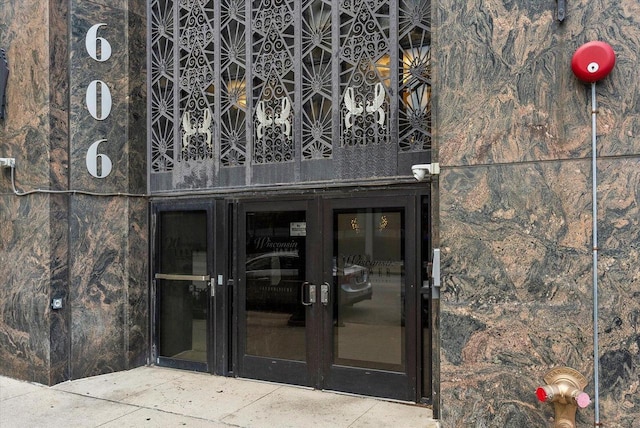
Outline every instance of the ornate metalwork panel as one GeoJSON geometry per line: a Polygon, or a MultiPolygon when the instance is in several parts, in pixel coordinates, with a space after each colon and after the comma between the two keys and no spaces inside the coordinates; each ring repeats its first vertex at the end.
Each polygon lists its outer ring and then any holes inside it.
{"type": "Polygon", "coordinates": [[[179,30],[180,80],[181,148],[178,159],[183,161],[207,159],[213,158],[213,118],[214,96],[214,27],[213,0],[179,0],[179,30]]]}
{"type": "Polygon", "coordinates": [[[175,80],[174,47],[174,0],[157,0],[151,3],[150,12],[150,51],[151,59],[150,82],[151,90],[149,95],[151,108],[151,170],[156,172],[172,171],[174,164],[174,138],[176,114],[174,99],[175,80]]]}
{"type": "Polygon", "coordinates": [[[296,2],[289,0],[254,0],[253,5],[253,47],[252,51],[255,134],[253,153],[253,163],[258,164],[287,162],[294,160],[294,147],[292,135],[292,122],[294,101],[293,97],[294,87],[294,39],[295,31],[294,6],[296,2]]]}
{"type": "Polygon", "coordinates": [[[331,15],[332,9],[330,0],[307,0],[302,2],[302,16],[301,29],[302,47],[301,52],[302,98],[302,159],[314,159],[331,158],[333,150],[332,103],[332,24],[331,15]]]}
{"type": "Polygon", "coordinates": [[[224,166],[234,166],[245,165],[247,158],[247,96],[246,87],[247,83],[246,48],[246,15],[245,0],[223,0],[221,4],[220,42],[221,108],[220,112],[221,144],[220,163],[224,166]]]}
{"type": "MultiPolygon", "coordinates": [[[[393,169],[401,157],[405,163],[416,159],[413,153],[430,151],[431,142],[430,0],[150,0],[150,152],[152,173],[174,172],[169,185],[186,187],[196,185],[249,185],[254,175],[249,172],[253,165],[273,165],[273,180],[294,182],[304,180],[309,172],[314,180],[367,177],[371,169],[357,165],[373,166],[381,176],[400,174],[393,169]],[[296,168],[277,168],[276,164],[296,164],[296,168]],[[184,184],[188,174],[192,176],[190,184],[184,184]]],[[[260,167],[261,174],[270,174],[271,169],[260,167]]],[[[271,182],[269,176],[259,182],[271,182]]]]}
{"type": "Polygon", "coordinates": [[[399,72],[400,79],[399,98],[400,102],[399,111],[399,151],[423,151],[431,148],[431,65],[430,61],[431,29],[431,5],[430,0],[401,0],[400,4],[399,23],[399,42],[402,52],[401,66],[399,72]]]}
{"type": "Polygon", "coordinates": [[[341,127],[341,142],[343,146],[364,146],[375,143],[390,143],[388,89],[390,85],[390,48],[391,44],[389,30],[389,0],[342,0],[341,5],[340,40],[341,67],[340,76],[342,94],[341,111],[342,120],[341,127]]]}

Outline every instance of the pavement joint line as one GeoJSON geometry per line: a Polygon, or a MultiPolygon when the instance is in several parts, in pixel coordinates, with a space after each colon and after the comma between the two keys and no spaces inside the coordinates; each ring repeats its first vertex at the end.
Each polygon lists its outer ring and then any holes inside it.
{"type": "Polygon", "coordinates": [[[59,392],[91,399],[125,406],[134,408],[132,411],[97,426],[105,425],[117,421],[117,420],[141,410],[149,410],[194,419],[206,422],[211,422],[222,423],[229,426],[234,426],[238,427],[238,425],[232,425],[221,420],[202,417],[167,410],[157,407],[151,407],[147,405],[132,404],[122,401],[89,395],[84,394],[72,391],[56,390],[59,392]]]}
{"type": "Polygon", "coordinates": [[[227,414],[227,415],[220,419],[220,421],[224,421],[227,417],[228,418],[232,416],[236,413],[253,405],[263,400],[275,392],[283,388],[285,386],[267,381],[263,381],[257,380],[257,382],[262,383],[268,384],[276,386],[274,390],[264,394],[243,406],[238,409],[232,413],[227,414]]]}
{"type": "MultiPolygon", "coordinates": [[[[103,426],[118,421],[118,420],[132,415],[137,412],[144,410],[149,410],[180,417],[184,417],[190,419],[205,422],[221,424],[231,427],[243,428],[242,426],[225,422],[221,419],[213,419],[180,413],[169,411],[159,408],[155,407],[151,407],[140,405],[131,405],[136,408],[131,412],[127,413],[116,418],[96,426],[97,427],[103,426]]],[[[128,403],[115,402],[117,403],[129,405],[128,403]]]]}
{"type": "Polygon", "coordinates": [[[378,403],[374,402],[373,402],[369,408],[365,411],[360,414],[355,420],[351,422],[347,428],[354,426],[354,424],[355,424],[361,419],[370,411],[375,407],[376,407],[378,403]]]}

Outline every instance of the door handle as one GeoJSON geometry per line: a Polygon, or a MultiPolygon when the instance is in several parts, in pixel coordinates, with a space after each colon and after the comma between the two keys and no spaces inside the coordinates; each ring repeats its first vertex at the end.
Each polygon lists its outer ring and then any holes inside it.
{"type": "Polygon", "coordinates": [[[305,306],[310,306],[316,303],[316,285],[310,283],[306,281],[301,284],[301,303],[305,306]],[[309,300],[305,302],[305,289],[308,288],[308,292],[309,300]]]}
{"type": "Polygon", "coordinates": [[[156,273],[154,277],[155,279],[159,279],[179,281],[209,281],[211,276],[207,275],[197,275],[175,274],[168,274],[156,273]]]}
{"type": "Polygon", "coordinates": [[[329,300],[329,295],[330,285],[326,282],[324,282],[321,286],[321,302],[323,305],[327,305],[329,300]]]}

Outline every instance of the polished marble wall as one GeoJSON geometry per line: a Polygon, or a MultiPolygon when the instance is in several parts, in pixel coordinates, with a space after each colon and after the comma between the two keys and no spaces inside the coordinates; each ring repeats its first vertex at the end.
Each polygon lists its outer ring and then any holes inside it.
{"type": "MultiPolygon", "coordinates": [[[[8,170],[3,170],[0,179],[0,374],[47,384],[119,370],[145,364],[148,352],[147,200],[143,197],[95,196],[72,193],[57,194],[37,193],[19,197],[13,194],[8,170]],[[49,305],[53,297],[63,298],[63,309],[53,311],[49,305]]],[[[140,194],[146,193],[146,80],[145,73],[146,13],[144,1],[8,0],[0,8],[0,47],[6,49],[10,68],[7,101],[7,118],[0,122],[0,157],[16,157],[16,183],[19,190],[47,189],[61,191],[72,189],[100,193],[126,192],[140,194]],[[111,89],[113,105],[110,116],[96,121],[88,112],[85,96],[88,83],[97,79],[105,81],[111,89]],[[100,62],[89,59],[85,43],[86,31],[95,23],[106,23],[100,36],[109,41],[113,52],[110,61],[100,62]],[[87,149],[97,139],[105,139],[100,148],[113,162],[113,171],[102,180],[91,176],[86,165],[87,149]]]]}
{"type": "MultiPolygon", "coordinates": [[[[618,61],[611,75],[597,85],[598,208],[600,421],[609,427],[631,427],[640,417],[639,377],[640,373],[640,112],[640,6],[636,0],[608,2],[567,1],[567,18],[561,23],[555,18],[556,1],[439,0],[434,11],[434,61],[436,142],[442,171],[439,181],[443,288],[441,299],[441,416],[445,427],[495,427],[552,426],[553,405],[538,402],[534,393],[548,369],[566,365],[583,373],[589,381],[586,391],[593,397],[593,323],[591,155],[591,88],[576,80],[569,66],[576,48],[591,40],[605,40],[615,49],[618,61]]],[[[594,404],[578,412],[578,426],[588,426],[594,423],[594,404]]]]}

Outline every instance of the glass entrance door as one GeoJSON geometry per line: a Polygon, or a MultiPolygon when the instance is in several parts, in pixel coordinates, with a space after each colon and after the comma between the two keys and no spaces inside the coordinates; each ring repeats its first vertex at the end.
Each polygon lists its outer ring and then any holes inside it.
{"type": "Polygon", "coordinates": [[[157,230],[156,255],[153,276],[156,296],[154,334],[156,364],[202,371],[208,371],[212,316],[211,312],[210,251],[210,211],[205,207],[178,206],[167,209],[157,207],[154,216],[157,230]]]}
{"type": "Polygon", "coordinates": [[[242,376],[302,385],[315,385],[314,367],[318,365],[312,354],[314,347],[313,331],[317,328],[311,302],[315,299],[315,286],[309,279],[317,275],[318,263],[318,225],[309,201],[282,203],[267,202],[243,204],[240,214],[242,220],[240,252],[240,269],[243,273],[239,290],[239,339],[241,351],[240,368],[242,376]]]}
{"type": "Polygon", "coordinates": [[[415,326],[416,286],[415,261],[408,237],[414,235],[413,198],[395,198],[384,198],[349,200],[330,200],[325,203],[324,220],[325,239],[324,258],[331,261],[331,303],[324,308],[323,321],[323,357],[324,388],[328,389],[407,400],[415,399],[415,374],[416,370],[415,349],[415,326]]]}
{"type": "Polygon", "coordinates": [[[414,401],[416,392],[416,332],[415,321],[416,269],[408,237],[415,233],[415,203],[413,198],[376,198],[324,200],[320,198],[308,201],[280,203],[267,202],[244,204],[239,212],[243,223],[240,262],[244,270],[244,283],[239,288],[240,376],[312,386],[318,388],[414,401]]]}

